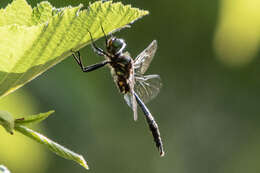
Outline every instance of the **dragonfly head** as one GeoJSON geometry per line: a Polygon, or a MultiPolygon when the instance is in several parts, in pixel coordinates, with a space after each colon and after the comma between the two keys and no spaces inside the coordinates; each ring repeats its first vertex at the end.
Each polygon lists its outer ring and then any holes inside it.
{"type": "Polygon", "coordinates": [[[106,46],[107,50],[110,54],[117,55],[121,53],[122,53],[126,46],[126,44],[124,40],[119,38],[113,37],[111,37],[107,42],[106,46]]]}

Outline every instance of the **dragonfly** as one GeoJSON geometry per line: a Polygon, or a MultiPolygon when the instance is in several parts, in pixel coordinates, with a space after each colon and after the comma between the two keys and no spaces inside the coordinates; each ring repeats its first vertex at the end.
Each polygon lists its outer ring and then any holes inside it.
{"type": "Polygon", "coordinates": [[[137,105],[139,105],[146,118],[146,121],[153,136],[155,144],[158,149],[161,157],[165,154],[161,137],[158,125],[155,120],[153,116],[145,104],[157,96],[159,92],[162,85],[159,75],[155,74],[151,75],[144,75],[148,68],[154,56],[157,49],[157,41],[153,40],[146,49],[145,49],[133,60],[129,53],[124,51],[126,47],[126,43],[123,38],[118,38],[114,36],[108,38],[102,26],[101,28],[105,38],[106,51],[96,45],[93,39],[91,32],[88,31],[91,39],[91,44],[93,49],[96,54],[105,58],[105,60],[99,63],[91,65],[85,67],[82,62],[80,52],[78,51],[71,51],[74,53],[72,55],[83,72],[90,72],[98,69],[107,65],[110,68],[113,79],[120,92],[124,95],[124,98],[129,107],[132,108],[134,116],[134,120],[137,121],[137,105]]]}

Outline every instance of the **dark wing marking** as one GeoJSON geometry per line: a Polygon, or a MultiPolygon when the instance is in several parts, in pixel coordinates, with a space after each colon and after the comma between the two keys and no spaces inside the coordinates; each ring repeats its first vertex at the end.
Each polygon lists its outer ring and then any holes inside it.
{"type": "Polygon", "coordinates": [[[136,73],[135,80],[135,87],[134,89],[135,91],[145,104],[157,96],[162,86],[161,80],[159,75],[153,74],[155,75],[147,75],[145,76],[141,75],[137,75],[136,73]]]}
{"type": "Polygon", "coordinates": [[[153,40],[148,47],[144,50],[135,58],[134,63],[134,68],[136,73],[144,74],[147,70],[154,56],[157,49],[157,41],[155,40],[153,40]]]}

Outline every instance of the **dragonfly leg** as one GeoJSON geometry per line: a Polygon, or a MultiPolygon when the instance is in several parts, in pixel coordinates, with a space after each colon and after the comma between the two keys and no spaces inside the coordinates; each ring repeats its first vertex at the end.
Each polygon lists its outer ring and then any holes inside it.
{"type": "Polygon", "coordinates": [[[155,120],[154,119],[154,118],[148,109],[136,93],[134,93],[134,95],[136,99],[138,104],[141,108],[144,114],[145,114],[146,120],[152,133],[154,140],[158,149],[159,149],[160,155],[161,157],[164,156],[165,152],[164,153],[163,145],[160,135],[159,128],[155,120]]]}
{"type": "Polygon", "coordinates": [[[92,35],[90,31],[88,31],[90,35],[92,48],[94,51],[96,53],[101,56],[105,56],[109,57],[111,56],[107,54],[109,53],[107,53],[102,49],[97,46],[94,41],[92,35]]]}
{"type": "Polygon", "coordinates": [[[82,64],[80,53],[79,51],[75,52],[73,51],[72,57],[73,55],[73,57],[80,67],[84,66],[82,64]],[[76,56],[76,54],[77,54],[77,55],[76,56]]]}
{"type": "Polygon", "coordinates": [[[108,39],[106,34],[103,28],[102,24],[101,23],[101,28],[103,33],[105,37],[106,45],[108,44],[108,39]]]}
{"type": "Polygon", "coordinates": [[[93,71],[97,69],[102,67],[110,62],[111,61],[108,61],[106,60],[99,63],[95,64],[85,67],[83,65],[81,59],[80,53],[78,50],[77,52],[72,54],[72,55],[78,64],[81,68],[83,72],[88,72],[93,71]]]}
{"type": "Polygon", "coordinates": [[[82,68],[83,73],[84,72],[88,72],[93,71],[102,67],[109,63],[109,61],[102,61],[102,62],[95,64],[85,67],[82,68]]]}

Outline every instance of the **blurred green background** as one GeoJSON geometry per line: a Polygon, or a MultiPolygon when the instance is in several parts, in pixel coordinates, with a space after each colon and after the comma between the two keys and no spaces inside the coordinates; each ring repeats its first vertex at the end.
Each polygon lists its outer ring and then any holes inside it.
{"type": "MultiPolygon", "coordinates": [[[[125,39],[128,44],[127,49],[134,57],[140,52],[154,39],[158,40],[159,47],[148,73],[157,73],[161,75],[163,82],[163,87],[157,98],[147,104],[159,124],[167,156],[160,158],[140,110],[138,123],[133,121],[132,113],[117,90],[107,68],[89,73],[83,73],[71,57],[56,66],[14,93],[0,101],[0,109],[19,115],[45,112],[51,109],[55,109],[56,113],[45,121],[37,130],[58,142],[79,153],[83,154],[88,161],[92,172],[131,173],[129,172],[170,173],[174,172],[183,173],[220,173],[259,172],[260,150],[260,78],[260,57],[259,53],[260,31],[260,0],[191,0],[187,1],[177,0],[147,0],[143,1],[133,0],[127,0],[122,2],[140,8],[149,10],[151,14],[134,23],[131,28],[120,31],[116,35],[125,39]]],[[[48,172],[85,172],[85,170],[75,163],[60,158],[49,151],[41,145],[36,143],[25,137],[17,135],[11,137],[1,128],[0,133],[1,139],[5,139],[0,142],[0,163],[6,165],[11,171],[20,173],[31,172],[43,173],[48,172]]],[[[103,60],[95,55],[89,46],[80,51],[85,58],[84,64],[92,64],[103,60]]],[[[60,0],[49,0],[55,7],[63,7],[69,5],[78,5],[80,1],[60,0]]],[[[11,0],[1,0],[0,4],[3,9],[11,0]]],[[[28,0],[33,7],[40,1],[28,0]]],[[[104,46],[104,40],[100,39],[97,44],[104,46]]]]}

